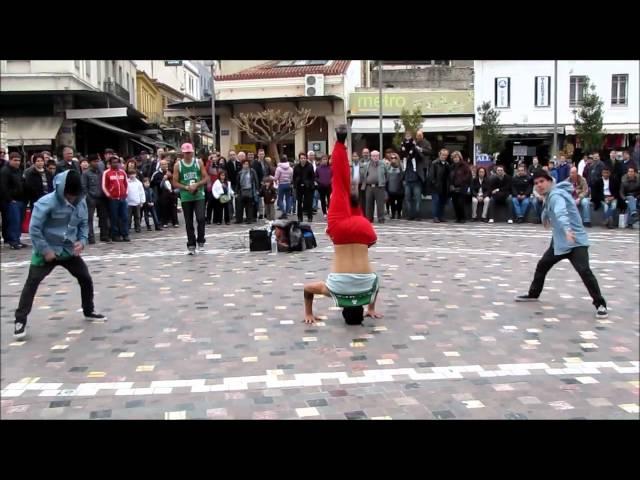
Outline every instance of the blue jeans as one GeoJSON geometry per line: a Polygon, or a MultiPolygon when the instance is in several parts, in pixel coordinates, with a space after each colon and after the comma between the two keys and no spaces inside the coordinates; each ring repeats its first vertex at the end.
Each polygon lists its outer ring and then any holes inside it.
{"type": "Polygon", "coordinates": [[[591,210],[590,199],[588,198],[584,198],[580,200],[579,208],[582,218],[583,223],[590,223],[591,221],[591,210]]]}
{"type": "Polygon", "coordinates": [[[289,215],[291,212],[293,201],[291,184],[278,184],[278,190],[277,205],[279,210],[284,214],[289,215]]]}
{"type": "Polygon", "coordinates": [[[7,227],[7,240],[10,245],[15,245],[19,244],[22,231],[22,223],[25,212],[25,203],[21,201],[16,201],[14,202],[10,202],[6,204],[6,213],[7,211],[6,219],[8,224],[7,227]]]}
{"type": "Polygon", "coordinates": [[[111,224],[111,237],[115,238],[119,236],[125,237],[129,237],[129,228],[128,207],[126,199],[119,200],[113,199],[109,199],[109,205],[111,224]]]}
{"type": "Polygon", "coordinates": [[[318,204],[320,197],[318,189],[316,187],[316,189],[314,192],[312,204],[312,208],[315,210],[317,210],[318,204]]]}
{"type": "Polygon", "coordinates": [[[604,217],[605,222],[606,222],[612,217],[613,217],[617,208],[617,199],[613,199],[610,203],[604,202],[606,201],[601,201],[601,205],[603,209],[604,217]]]}
{"type": "Polygon", "coordinates": [[[526,197],[521,200],[516,197],[512,197],[512,201],[513,209],[514,213],[517,218],[526,218],[530,205],[530,198],[526,197]]]}
{"type": "Polygon", "coordinates": [[[637,218],[637,199],[632,195],[624,197],[627,203],[627,225],[632,225],[637,218]]]}
{"type": "Polygon", "coordinates": [[[413,219],[419,217],[420,213],[421,197],[422,187],[420,182],[405,182],[405,199],[407,203],[407,211],[409,219],[413,219]]]}
{"type": "Polygon", "coordinates": [[[445,194],[444,196],[434,192],[432,194],[432,215],[433,219],[443,219],[444,213],[444,209],[446,205],[447,201],[447,197],[445,194]]]}

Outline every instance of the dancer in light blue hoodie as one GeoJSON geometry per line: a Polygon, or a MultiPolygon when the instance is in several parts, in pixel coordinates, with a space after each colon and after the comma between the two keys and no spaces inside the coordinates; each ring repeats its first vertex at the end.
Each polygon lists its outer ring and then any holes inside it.
{"type": "Polygon", "coordinates": [[[526,302],[537,301],[542,291],[546,275],[554,265],[564,259],[568,259],[581,278],[593,300],[593,304],[596,308],[596,318],[603,319],[608,317],[606,302],[602,295],[597,281],[590,268],[588,254],[589,241],[574,199],[571,194],[573,187],[571,183],[567,181],[561,182],[554,186],[553,179],[550,174],[544,171],[540,171],[534,175],[534,185],[537,193],[544,197],[544,205],[542,213],[542,221],[546,228],[552,227],[552,240],[550,246],[538,263],[536,269],[533,281],[527,294],[515,297],[516,302],[526,302]]]}

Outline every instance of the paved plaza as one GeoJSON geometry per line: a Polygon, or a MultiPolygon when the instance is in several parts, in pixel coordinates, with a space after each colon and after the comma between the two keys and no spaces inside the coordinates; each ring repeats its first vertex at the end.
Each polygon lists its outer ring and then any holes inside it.
{"type": "Polygon", "coordinates": [[[346,326],[329,298],[316,299],[315,308],[323,321],[313,326],[303,324],[303,282],[326,278],[333,250],[321,223],[313,223],[319,245],[315,250],[294,254],[249,253],[246,226],[207,227],[206,252],[187,257],[184,227],[134,235],[130,244],[100,244],[88,247],[84,255],[94,279],[96,310],[108,316],[108,322],[92,324],[82,320],[78,283],[62,268],[56,269],[41,285],[30,317],[26,342],[13,340],[13,314],[27,274],[30,252],[2,248],[1,345],[1,413],[3,419],[604,419],[638,419],[639,375],[639,231],[589,229],[591,265],[610,308],[608,320],[598,320],[584,285],[566,260],[550,271],[540,303],[515,304],[513,296],[527,292],[537,260],[550,243],[550,232],[538,225],[472,224],[390,221],[377,227],[378,241],[369,254],[383,282],[378,307],[385,317],[357,327],[346,326]]]}

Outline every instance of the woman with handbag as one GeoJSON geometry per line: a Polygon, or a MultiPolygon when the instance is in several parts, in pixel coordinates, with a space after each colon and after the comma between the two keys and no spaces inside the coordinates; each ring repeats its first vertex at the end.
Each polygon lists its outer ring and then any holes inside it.
{"type": "Polygon", "coordinates": [[[230,209],[231,201],[234,196],[235,195],[230,183],[227,179],[227,172],[224,170],[220,170],[217,179],[213,185],[212,190],[212,194],[215,201],[214,206],[214,213],[213,222],[220,226],[224,215],[225,226],[230,224],[230,209]]]}

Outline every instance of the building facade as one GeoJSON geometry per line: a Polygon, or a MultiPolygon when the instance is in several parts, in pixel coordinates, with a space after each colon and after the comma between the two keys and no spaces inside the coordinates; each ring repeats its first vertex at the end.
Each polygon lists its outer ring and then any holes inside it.
{"type": "MultiPolygon", "coordinates": [[[[361,62],[344,60],[306,60],[264,61],[238,70],[225,59],[220,64],[221,72],[215,76],[216,104],[216,147],[225,154],[232,148],[250,150],[268,147],[263,144],[258,144],[230,120],[241,113],[249,113],[270,109],[293,111],[303,108],[309,109],[314,120],[313,124],[284,139],[277,145],[278,153],[293,158],[300,152],[314,150],[319,153],[330,152],[335,141],[334,129],[337,124],[346,122],[346,114],[349,96],[361,82],[361,62]]],[[[209,101],[169,105],[164,114],[169,117],[187,118],[190,114],[206,121],[211,127],[211,105],[209,101]]]]}
{"type": "Polygon", "coordinates": [[[412,111],[419,106],[423,117],[422,131],[435,150],[445,147],[451,150],[460,150],[466,159],[471,155],[473,147],[474,114],[473,93],[473,61],[444,60],[386,61],[379,62],[368,60],[362,62],[362,86],[350,95],[348,114],[354,150],[398,148],[394,141],[396,134],[395,126],[404,110],[412,111]],[[382,116],[383,145],[380,147],[380,112],[382,116]],[[382,87],[382,109],[380,109],[380,87],[382,87]]]}
{"type": "Polygon", "coordinates": [[[554,92],[554,61],[482,61],[474,61],[475,108],[488,101],[500,112],[500,119],[506,138],[505,148],[500,157],[509,164],[521,157],[528,163],[535,154],[543,161],[547,160],[553,153],[554,103],[557,94],[557,134],[559,151],[579,160],[582,154],[580,140],[575,134],[574,113],[579,106],[583,95],[586,77],[596,88],[596,92],[604,102],[603,130],[606,134],[603,146],[604,155],[611,149],[633,146],[640,129],[639,93],[640,61],[605,60],[601,61],[557,61],[557,92],[554,92]]]}
{"type": "Polygon", "coordinates": [[[0,65],[0,115],[3,125],[0,143],[25,154],[46,149],[58,152],[65,146],[70,146],[84,153],[101,151],[107,147],[115,148],[123,154],[133,152],[137,149],[154,145],[148,138],[136,132],[147,128],[144,114],[136,109],[136,66],[133,61],[125,60],[1,60],[0,65]]]}

